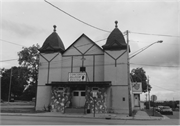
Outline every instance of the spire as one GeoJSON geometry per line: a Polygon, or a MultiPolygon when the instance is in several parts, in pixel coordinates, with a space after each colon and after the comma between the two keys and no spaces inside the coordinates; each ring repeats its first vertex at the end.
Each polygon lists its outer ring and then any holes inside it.
{"type": "Polygon", "coordinates": [[[58,26],[54,25],[53,24],[54,30],[55,33],[56,31],[56,27],[58,26]]]}
{"type": "Polygon", "coordinates": [[[119,21],[115,21],[115,28],[119,27],[117,26],[118,22],[119,21]]]}

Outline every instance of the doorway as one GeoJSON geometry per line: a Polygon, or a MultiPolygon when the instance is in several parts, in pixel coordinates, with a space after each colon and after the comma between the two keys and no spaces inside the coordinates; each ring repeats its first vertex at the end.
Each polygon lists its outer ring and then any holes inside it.
{"type": "Polygon", "coordinates": [[[80,108],[84,107],[85,101],[85,90],[74,90],[72,96],[73,96],[72,99],[72,106],[76,108],[80,108]]]}
{"type": "Polygon", "coordinates": [[[140,102],[139,95],[138,94],[134,94],[134,106],[136,107],[140,107],[140,102]]]}

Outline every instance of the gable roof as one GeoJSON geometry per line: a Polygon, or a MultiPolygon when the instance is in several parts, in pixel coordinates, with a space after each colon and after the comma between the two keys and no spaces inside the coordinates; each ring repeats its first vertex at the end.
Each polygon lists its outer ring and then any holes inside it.
{"type": "MultiPolygon", "coordinates": [[[[83,37],[87,38],[91,43],[95,45],[102,51],[103,51],[103,49],[93,41],[87,36],[83,33],[80,37],[73,42],[64,52],[64,53],[68,51],[77,41],[83,37]]],[[[83,46],[83,45],[82,44],[82,46],[83,46]]]]}
{"type": "Polygon", "coordinates": [[[42,53],[46,53],[55,52],[59,52],[63,53],[65,50],[64,44],[63,43],[61,39],[57,33],[56,32],[56,28],[55,30],[56,26],[54,24],[54,32],[50,35],[49,35],[47,39],[46,37],[45,43],[44,41],[43,46],[38,50],[42,53]]]}

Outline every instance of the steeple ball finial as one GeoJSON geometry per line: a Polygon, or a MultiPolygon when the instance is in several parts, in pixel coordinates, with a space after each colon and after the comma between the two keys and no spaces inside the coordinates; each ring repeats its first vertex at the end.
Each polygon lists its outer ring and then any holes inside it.
{"type": "Polygon", "coordinates": [[[115,25],[116,29],[118,26],[117,27],[118,21],[115,21],[115,25]]]}
{"type": "Polygon", "coordinates": [[[56,31],[56,27],[58,26],[54,25],[53,24],[54,30],[55,33],[56,31]]]}

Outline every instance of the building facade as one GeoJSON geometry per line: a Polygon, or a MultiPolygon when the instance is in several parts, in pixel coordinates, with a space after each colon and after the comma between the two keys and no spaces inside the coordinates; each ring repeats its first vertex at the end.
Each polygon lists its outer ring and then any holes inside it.
{"type": "Polygon", "coordinates": [[[37,90],[36,103],[36,110],[41,110],[45,108],[49,107],[52,112],[56,112],[65,113],[67,109],[76,108],[83,108],[85,113],[94,113],[94,109],[96,113],[105,113],[109,112],[118,113],[129,113],[129,102],[128,75],[128,67],[127,63],[128,59],[127,45],[124,38],[122,32],[117,28],[117,21],[115,27],[108,37],[106,43],[101,48],[87,36],[83,34],[76,40],[66,49],[65,48],[63,42],[59,36],[56,32],[56,26],[54,26],[54,30],[52,34],[46,39],[42,47],[39,49],[40,53],[39,69],[37,90]]]}

